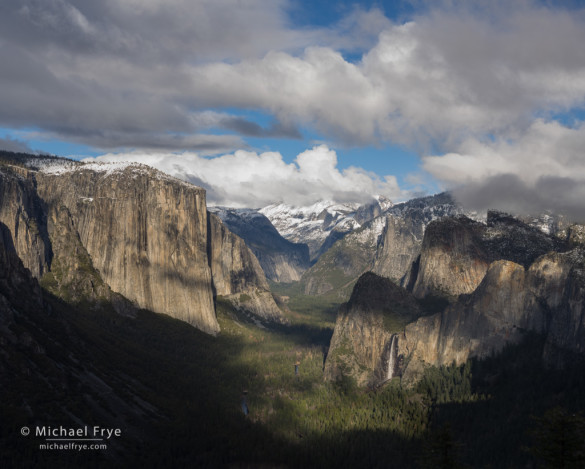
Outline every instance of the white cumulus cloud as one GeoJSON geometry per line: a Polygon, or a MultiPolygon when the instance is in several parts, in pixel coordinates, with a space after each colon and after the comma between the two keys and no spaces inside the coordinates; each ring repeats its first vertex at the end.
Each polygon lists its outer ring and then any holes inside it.
{"type": "Polygon", "coordinates": [[[319,200],[332,200],[340,202],[365,202],[375,194],[381,194],[395,200],[404,198],[406,194],[401,191],[394,176],[387,176],[383,178],[357,167],[351,167],[341,170],[337,166],[337,156],[335,151],[324,145],[320,145],[299,154],[293,163],[286,163],[280,153],[276,152],[257,153],[249,151],[239,150],[234,153],[211,158],[192,153],[175,154],[134,152],[123,154],[109,154],[97,157],[95,160],[107,162],[132,161],[149,165],[174,176],[206,188],[208,204],[235,207],[251,207],[258,208],[274,203],[285,203],[299,206],[312,204],[319,200]]]}

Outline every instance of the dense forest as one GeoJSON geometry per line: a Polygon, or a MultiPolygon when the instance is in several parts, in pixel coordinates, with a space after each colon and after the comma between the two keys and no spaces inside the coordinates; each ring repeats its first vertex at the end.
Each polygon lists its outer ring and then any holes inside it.
{"type": "MultiPolygon", "coordinates": [[[[41,312],[19,322],[51,356],[75,354],[81,361],[76,365],[101,376],[122,377],[108,382],[120,396],[128,392],[128,382],[134,383],[132,389],[153,411],[137,420],[115,447],[96,453],[39,452],[38,441],[20,436],[19,428],[37,424],[74,425],[71,415],[81,416],[86,424],[100,424],[85,396],[89,391],[71,381],[60,388],[49,387],[34,374],[21,372],[30,362],[42,367],[43,355],[33,354],[24,347],[2,361],[12,374],[11,386],[3,386],[0,404],[2,467],[104,467],[116,462],[123,466],[164,467],[499,467],[584,467],[585,364],[577,360],[564,371],[542,368],[543,339],[529,335],[524,343],[506,348],[502,354],[483,361],[470,361],[461,367],[429,368],[415,388],[405,389],[398,378],[377,389],[358,389],[349,377],[334,383],[323,382],[322,372],[335,312],[334,304],[311,304],[310,298],[291,299],[292,325],[261,329],[218,298],[218,313],[223,333],[213,338],[179,321],[142,310],[136,318],[122,317],[105,307],[99,310],[87,305],[69,306],[45,293],[51,304],[51,316],[41,312]],[[245,399],[247,415],[241,409],[245,399]]],[[[47,369],[45,380],[60,379],[59,370],[47,369]]]]}

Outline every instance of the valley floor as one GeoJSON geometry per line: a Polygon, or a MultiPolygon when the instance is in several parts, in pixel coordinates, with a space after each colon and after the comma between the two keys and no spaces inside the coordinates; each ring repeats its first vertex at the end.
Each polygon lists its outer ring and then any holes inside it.
{"type": "MultiPolygon", "coordinates": [[[[503,355],[483,362],[469,362],[463,367],[430,368],[415,389],[403,389],[398,378],[377,389],[358,389],[349,378],[332,384],[323,381],[324,356],[333,330],[336,306],[335,301],[292,295],[288,303],[291,326],[261,327],[218,299],[218,317],[222,331],[218,337],[210,337],[177,320],[143,311],[134,319],[81,307],[73,310],[53,299],[53,317],[35,316],[36,329],[29,333],[46,351],[42,357],[21,347],[2,359],[4,365],[30,363],[29,368],[13,368],[13,392],[0,396],[1,448],[2,467],[195,467],[502,467],[534,467],[538,463],[554,462],[559,456],[553,436],[559,436],[558,428],[568,429],[579,438],[585,436],[584,419],[579,412],[585,409],[585,368],[576,361],[574,368],[557,372],[542,370],[538,358],[543,345],[539,337],[532,337],[523,344],[506,350],[503,355]],[[72,415],[90,425],[100,425],[106,417],[124,422],[123,438],[108,451],[94,454],[40,453],[36,440],[23,438],[17,429],[40,424],[73,425],[72,415]],[[142,405],[142,414],[108,407],[108,398],[94,391],[90,382],[77,382],[73,371],[68,371],[63,386],[46,385],[61,376],[49,366],[43,377],[30,371],[67,350],[76,365],[107,383],[112,393],[142,405]],[[244,390],[248,416],[241,410],[244,390]],[[106,411],[96,413],[96,405],[106,411]]],[[[580,465],[583,438],[565,442],[580,465]]]]}

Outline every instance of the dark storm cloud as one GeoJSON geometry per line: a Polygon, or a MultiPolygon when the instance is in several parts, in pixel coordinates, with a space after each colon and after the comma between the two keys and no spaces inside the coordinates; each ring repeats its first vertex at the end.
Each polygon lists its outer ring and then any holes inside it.
{"type": "Polygon", "coordinates": [[[537,214],[547,211],[563,214],[575,221],[585,222],[585,181],[568,177],[546,176],[541,177],[532,184],[528,184],[515,174],[501,174],[490,177],[475,185],[469,185],[453,190],[455,198],[467,208],[480,211],[491,209],[496,209],[515,214],[537,214]]]}
{"type": "MultiPolygon", "coordinates": [[[[166,2],[135,0],[95,2],[56,0],[8,0],[0,3],[0,125],[9,128],[36,128],[48,138],[67,139],[105,149],[122,148],[144,148],[214,152],[245,148],[245,143],[235,135],[206,135],[193,119],[191,103],[198,91],[192,89],[187,68],[207,60],[232,60],[265,53],[268,47],[294,46],[296,40],[287,36],[283,23],[282,2],[249,1],[243,8],[236,0],[202,1],[173,0],[166,2]]],[[[236,116],[226,116],[219,127],[242,135],[299,138],[299,133],[294,127],[276,123],[266,128],[236,116]]]]}
{"type": "Polygon", "coordinates": [[[300,132],[294,127],[290,126],[286,126],[278,122],[276,123],[272,123],[269,127],[265,128],[254,122],[238,117],[226,117],[221,123],[224,128],[231,130],[246,136],[257,137],[285,137],[297,139],[301,138],[300,132]]]}
{"type": "Polygon", "coordinates": [[[32,153],[34,152],[27,143],[10,137],[5,138],[0,138],[0,150],[15,152],[32,153]]]}
{"type": "MultiPolygon", "coordinates": [[[[218,100],[194,82],[194,72],[206,63],[238,63],[257,60],[274,50],[297,54],[311,44],[327,45],[353,50],[374,43],[378,32],[391,24],[377,11],[351,10],[336,28],[291,28],[286,15],[289,0],[117,0],[91,2],[81,0],[6,0],[0,3],[0,87],[0,126],[11,128],[33,128],[48,132],[47,136],[68,139],[102,148],[114,148],[118,141],[135,148],[146,147],[176,149],[176,138],[163,138],[152,144],[152,136],[198,134],[203,130],[193,115],[208,108],[249,108],[247,102],[218,100]],[[107,141],[113,134],[116,139],[107,141]]],[[[288,118],[286,110],[265,127],[239,116],[227,116],[217,123],[219,129],[245,136],[287,138],[300,138],[298,115],[288,118]]],[[[270,111],[270,106],[252,102],[252,109],[270,111]]],[[[259,87],[272,79],[266,75],[255,84],[259,87]]],[[[224,142],[242,142],[233,136],[224,142]]],[[[211,151],[218,148],[215,143],[207,149],[211,151]]]]}

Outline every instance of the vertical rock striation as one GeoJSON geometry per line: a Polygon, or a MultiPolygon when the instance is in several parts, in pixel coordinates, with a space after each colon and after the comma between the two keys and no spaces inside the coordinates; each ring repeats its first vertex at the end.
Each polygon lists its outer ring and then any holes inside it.
{"type": "Polygon", "coordinates": [[[281,312],[271,295],[265,275],[257,259],[241,238],[228,230],[217,216],[210,213],[208,217],[208,253],[215,293],[225,297],[233,303],[237,308],[267,320],[279,322],[286,322],[281,312]]]}
{"type": "Polygon", "coordinates": [[[242,238],[257,258],[267,278],[276,282],[289,282],[298,281],[303,273],[308,269],[310,264],[309,255],[309,249],[307,245],[294,243],[281,236],[267,217],[258,211],[250,209],[231,209],[219,207],[214,207],[209,210],[219,217],[229,230],[242,238]]]}
{"type": "Polygon", "coordinates": [[[481,234],[483,230],[483,225],[462,216],[454,218],[447,218],[430,223],[425,232],[418,268],[418,272],[412,291],[417,298],[422,298],[429,295],[446,296],[455,296],[465,293],[471,293],[478,286],[486,272],[489,264],[489,259],[481,241],[481,234]]]}
{"type": "Polygon", "coordinates": [[[366,273],[360,277],[354,288],[350,300],[340,307],[324,371],[325,379],[335,380],[344,375],[353,377],[359,385],[377,385],[398,374],[400,370],[398,352],[401,332],[406,324],[410,323],[422,314],[419,304],[411,294],[388,279],[372,273],[366,273]]]}
{"type": "Polygon", "coordinates": [[[585,282],[584,267],[585,251],[581,248],[564,253],[549,253],[539,258],[526,270],[522,266],[511,261],[498,260],[492,263],[478,288],[470,295],[464,295],[442,313],[421,319],[405,328],[405,340],[402,351],[412,357],[407,374],[410,378],[420,372],[422,364],[443,365],[453,362],[461,364],[471,357],[482,358],[499,351],[508,343],[518,341],[527,330],[546,335],[545,361],[558,366],[562,365],[563,350],[578,353],[585,352],[585,282]]]}
{"type": "Polygon", "coordinates": [[[46,224],[46,215],[43,209],[43,204],[36,192],[36,182],[32,173],[23,168],[15,166],[4,166],[0,171],[0,222],[4,224],[11,234],[10,241],[13,245],[15,251],[24,264],[35,277],[39,278],[46,272],[51,260],[51,251],[46,224]]]}
{"type": "MultiPolygon", "coordinates": [[[[405,384],[416,381],[427,365],[463,364],[470,357],[482,358],[500,351],[506,344],[519,341],[529,330],[546,336],[544,361],[555,366],[562,366],[567,352],[585,353],[585,248],[574,242],[571,251],[559,252],[568,248],[566,243],[503,214],[491,213],[486,224],[474,222],[464,217],[448,218],[433,222],[427,228],[415,277],[413,292],[416,297],[440,294],[450,297],[452,303],[439,313],[420,317],[400,330],[395,330],[398,346],[397,357],[404,357],[405,366],[400,367],[405,384]]],[[[392,347],[388,337],[370,306],[373,298],[390,295],[375,308],[380,311],[394,303],[396,285],[383,285],[364,275],[363,280],[371,283],[370,287],[360,285],[361,290],[371,291],[368,295],[352,295],[352,301],[340,310],[330,353],[336,361],[340,354],[352,358],[342,363],[346,368],[331,364],[330,379],[342,374],[356,376],[361,384],[370,383],[382,363],[391,363],[392,347]],[[372,288],[387,291],[376,294],[372,288]]]]}
{"type": "Polygon", "coordinates": [[[140,307],[167,314],[187,322],[209,333],[216,333],[220,330],[215,315],[211,285],[211,274],[207,259],[207,215],[204,190],[169,177],[142,165],[130,165],[117,169],[107,165],[86,165],[74,170],[55,174],[36,173],[38,194],[50,206],[65,206],[70,213],[82,244],[91,258],[93,265],[110,288],[134,302],[140,307]]]}
{"type": "Polygon", "coordinates": [[[464,216],[442,219],[430,223],[426,230],[416,270],[412,272],[412,292],[418,299],[430,295],[443,296],[453,299],[461,294],[468,294],[474,291],[482,280],[491,262],[498,260],[509,260],[527,268],[540,256],[552,251],[566,250],[566,243],[501,212],[489,211],[486,224],[473,221],[464,216]]]}
{"type": "Polygon", "coordinates": [[[401,283],[409,269],[420,253],[422,239],[417,238],[415,234],[416,230],[411,219],[407,218],[405,219],[389,214],[386,218],[386,223],[378,245],[372,271],[380,275],[388,277],[397,283],[401,283]]]}

